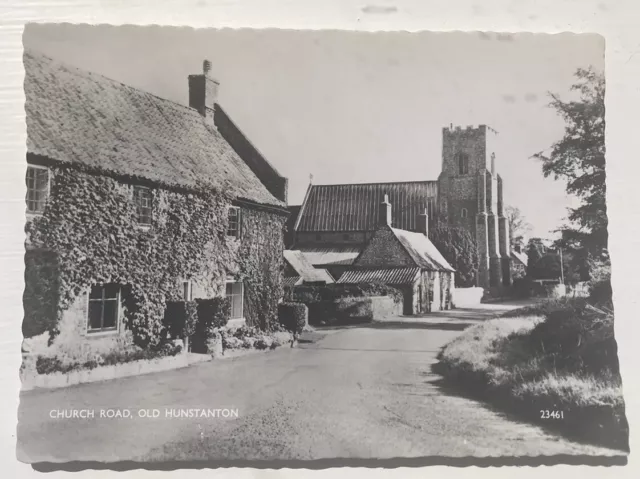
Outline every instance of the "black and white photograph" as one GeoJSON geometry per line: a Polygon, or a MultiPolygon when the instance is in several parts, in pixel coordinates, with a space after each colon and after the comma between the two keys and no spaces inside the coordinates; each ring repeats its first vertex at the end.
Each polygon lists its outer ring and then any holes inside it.
{"type": "Polygon", "coordinates": [[[23,35],[24,90],[26,123],[23,331],[16,455],[22,463],[73,463],[205,464],[209,467],[258,466],[425,465],[456,459],[561,457],[560,463],[627,460],[629,433],[614,325],[611,263],[625,258],[610,255],[606,196],[605,107],[605,40],[601,35],[585,33],[408,32],[251,29],[201,29],[155,26],[44,23],[26,25],[23,35]]]}

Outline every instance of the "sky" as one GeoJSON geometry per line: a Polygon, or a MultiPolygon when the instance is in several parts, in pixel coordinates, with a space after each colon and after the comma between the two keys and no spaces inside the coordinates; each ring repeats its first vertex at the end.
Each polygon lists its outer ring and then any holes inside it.
{"type": "Polygon", "coordinates": [[[540,163],[530,156],[549,148],[564,135],[564,123],[549,106],[548,91],[569,99],[576,69],[591,67],[604,72],[604,39],[594,34],[502,34],[475,32],[375,32],[268,30],[197,30],[185,27],[30,24],[25,28],[24,46],[77,67],[98,73],[178,103],[188,104],[187,75],[202,72],[203,59],[212,61],[211,75],[220,81],[219,103],[262,154],[289,180],[289,204],[301,204],[313,174],[313,184],[328,184],[428,180],[436,180],[442,168],[442,127],[487,124],[500,133],[496,167],[503,179],[505,204],[518,207],[533,228],[532,236],[550,237],[566,216],[566,208],[576,202],[566,195],[563,182],[543,177],[540,163]]]}

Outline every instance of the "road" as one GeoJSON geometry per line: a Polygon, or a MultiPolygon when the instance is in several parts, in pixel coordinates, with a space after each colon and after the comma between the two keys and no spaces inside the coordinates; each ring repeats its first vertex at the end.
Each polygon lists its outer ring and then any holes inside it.
{"type": "Polygon", "coordinates": [[[59,389],[22,392],[18,431],[18,458],[25,462],[86,460],[90,461],[247,460],[353,458],[414,458],[428,456],[463,457],[553,455],[615,455],[619,452],[577,443],[542,431],[536,426],[515,422],[475,401],[452,395],[439,388],[438,377],[429,371],[440,348],[469,325],[493,315],[495,311],[489,308],[481,310],[455,311],[420,319],[398,319],[378,324],[323,331],[318,342],[243,357],[197,364],[185,369],[59,389]],[[238,418],[165,418],[166,408],[230,408],[238,411],[238,418]],[[52,419],[50,410],[98,410],[102,409],[131,410],[131,418],[93,418],[52,419]],[[159,418],[139,418],[138,410],[160,410],[159,418]]]}

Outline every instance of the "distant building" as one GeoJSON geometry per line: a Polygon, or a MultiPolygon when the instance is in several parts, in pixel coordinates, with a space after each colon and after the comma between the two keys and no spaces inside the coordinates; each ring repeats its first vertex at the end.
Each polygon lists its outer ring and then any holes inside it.
{"type": "Polygon", "coordinates": [[[379,225],[362,251],[345,271],[337,282],[341,284],[355,284],[365,282],[381,282],[399,289],[403,293],[404,301],[403,314],[417,314],[451,308],[454,285],[454,270],[428,238],[428,216],[425,212],[418,216],[417,232],[392,227],[391,205],[386,195],[379,208],[379,225]]]}
{"type": "Polygon", "coordinates": [[[305,284],[310,285],[318,285],[331,284],[335,282],[332,276],[324,269],[317,269],[310,263],[300,251],[290,250],[284,250],[284,257],[285,265],[283,283],[285,287],[291,287],[305,284]]]}
{"type": "Polygon", "coordinates": [[[443,128],[442,159],[442,170],[437,181],[418,181],[368,184],[310,185],[294,225],[293,246],[305,254],[313,265],[328,268],[336,279],[352,263],[377,230],[377,208],[386,194],[394,209],[392,227],[408,231],[417,231],[419,215],[426,210],[431,221],[441,220],[467,229],[476,241],[480,257],[477,284],[486,289],[498,290],[511,284],[511,258],[508,225],[504,212],[502,180],[496,169],[497,133],[487,125],[463,128],[457,127],[443,128]]]}
{"type": "Polygon", "coordinates": [[[526,254],[522,252],[520,248],[516,246],[511,252],[511,261],[510,265],[511,269],[511,275],[513,279],[521,278],[526,275],[527,266],[528,262],[528,258],[526,254]]]}

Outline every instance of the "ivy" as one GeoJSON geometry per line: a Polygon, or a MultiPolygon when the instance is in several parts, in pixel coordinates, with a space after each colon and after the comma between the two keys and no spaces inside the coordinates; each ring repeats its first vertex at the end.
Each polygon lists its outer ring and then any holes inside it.
{"type": "MultiPolygon", "coordinates": [[[[282,266],[282,237],[284,217],[243,208],[242,240],[227,239],[228,209],[232,199],[222,193],[207,191],[184,193],[159,188],[153,190],[153,223],[146,229],[137,224],[131,185],[106,176],[91,175],[71,168],[56,167],[51,169],[53,176],[50,198],[44,213],[27,224],[27,234],[32,244],[41,246],[56,254],[57,284],[50,286],[57,289],[58,303],[57,317],[73,303],[80,294],[94,284],[117,283],[122,285],[127,327],[132,330],[137,344],[144,347],[157,344],[162,336],[165,303],[182,299],[181,280],[194,280],[211,296],[218,296],[229,273],[247,281],[247,320],[266,329],[277,316],[277,300],[283,295],[279,271],[282,266]]],[[[38,297],[25,297],[25,301],[38,301],[38,297]]]]}

